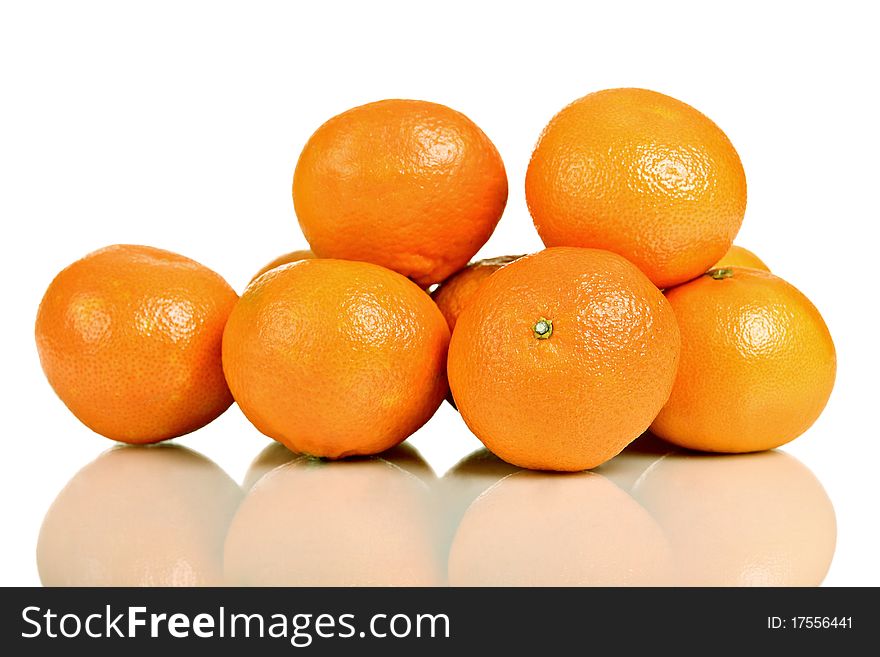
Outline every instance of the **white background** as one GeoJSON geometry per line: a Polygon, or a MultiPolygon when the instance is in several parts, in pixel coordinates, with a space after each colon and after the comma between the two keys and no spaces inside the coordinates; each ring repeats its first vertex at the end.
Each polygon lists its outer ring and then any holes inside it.
{"type": "MultiPolygon", "coordinates": [[[[564,104],[593,90],[638,85],[666,93],[698,107],[724,129],[742,156],[749,184],[748,210],[737,242],[757,252],[775,272],[799,287],[820,308],[835,338],[839,360],[838,383],[825,413],[808,433],[785,448],[815,473],[836,506],[839,543],[826,585],[880,585],[876,468],[880,457],[878,429],[877,334],[878,165],[877,34],[870,3],[676,3],[433,2],[429,3],[4,2],[0,11],[0,209],[4,303],[0,331],[0,384],[5,415],[0,488],[3,524],[0,584],[38,584],[33,548],[44,512],[67,479],[111,444],[79,424],[52,392],[39,369],[32,326],[40,297],[57,270],[98,247],[114,243],[145,243],[184,253],[221,273],[239,292],[255,270],[282,252],[306,246],[296,223],[289,191],[293,167],[305,140],[322,121],[350,107],[391,96],[434,100],[464,112],[489,135],[505,159],[511,198],[498,229],[479,255],[486,257],[541,248],[524,203],[523,178],[530,152],[543,126],[564,104]]],[[[234,407],[211,426],[180,441],[211,457],[238,481],[266,441],[234,407]]],[[[446,404],[413,441],[439,475],[479,444],[446,404]]]]}

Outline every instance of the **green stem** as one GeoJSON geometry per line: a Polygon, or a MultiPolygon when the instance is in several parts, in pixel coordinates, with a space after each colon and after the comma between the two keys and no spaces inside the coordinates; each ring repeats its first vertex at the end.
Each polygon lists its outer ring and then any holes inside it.
{"type": "Polygon", "coordinates": [[[733,269],[727,268],[711,269],[707,274],[708,275],[715,280],[720,280],[729,278],[733,277],[733,269]]]}
{"type": "Polygon", "coordinates": [[[534,336],[538,339],[546,339],[550,338],[553,332],[553,321],[542,317],[534,324],[533,329],[534,336]]]}

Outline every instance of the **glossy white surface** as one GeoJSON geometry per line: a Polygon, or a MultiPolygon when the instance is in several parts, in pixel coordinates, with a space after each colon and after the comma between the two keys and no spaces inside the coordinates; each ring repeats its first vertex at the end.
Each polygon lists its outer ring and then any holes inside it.
{"type": "Polygon", "coordinates": [[[836,545],[836,519],[831,501],[815,476],[795,458],[781,451],[733,456],[707,456],[674,451],[646,436],[607,466],[590,473],[557,474],[518,470],[480,450],[466,457],[440,479],[412,446],[404,445],[378,457],[327,463],[292,454],[276,443],[264,448],[248,468],[241,489],[209,458],[179,446],[121,447],[106,451],[72,477],[43,520],[36,553],[40,577],[44,585],[219,585],[541,586],[718,585],[724,586],[819,585],[827,573],[836,545]]]}

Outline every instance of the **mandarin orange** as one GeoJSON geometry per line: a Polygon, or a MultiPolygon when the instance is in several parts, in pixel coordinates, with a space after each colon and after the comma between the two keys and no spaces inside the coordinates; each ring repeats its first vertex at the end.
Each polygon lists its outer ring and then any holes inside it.
{"type": "Polygon", "coordinates": [[[463,267],[491,235],[505,207],[508,191],[506,174],[500,155],[488,137],[465,115],[442,105],[423,101],[391,99],[353,108],[325,122],[309,139],[298,160],[293,178],[293,199],[298,220],[313,252],[319,257],[369,261],[403,273],[423,287],[437,283],[463,267]]]}
{"type": "Polygon", "coordinates": [[[315,257],[311,250],[298,250],[283,254],[269,262],[264,266],[252,277],[251,282],[256,279],[264,273],[283,265],[305,259],[311,259],[315,257]]]}
{"type": "Polygon", "coordinates": [[[432,297],[445,317],[451,331],[455,328],[455,324],[459,315],[464,307],[486,279],[497,270],[522,256],[502,256],[494,258],[485,259],[470,264],[444,281],[437,289],[432,292],[432,297]]]}
{"type": "Polygon", "coordinates": [[[186,434],[212,421],[231,404],[232,398],[223,375],[221,361],[221,332],[238,295],[219,275],[195,261],[167,251],[146,246],[116,245],[91,253],[58,273],[40,303],[34,331],[42,367],[53,389],[74,415],[91,429],[111,439],[129,443],[150,443],[186,434]]]}
{"type": "Polygon", "coordinates": [[[769,267],[753,252],[743,247],[736,245],[732,245],[728,251],[719,261],[715,263],[712,269],[716,269],[728,267],[746,267],[770,272],[769,267]]]}
{"type": "Polygon", "coordinates": [[[695,280],[665,292],[676,315],[682,337],[681,360],[672,394],[650,429],[661,438],[687,448],[717,452],[747,452],[771,449],[794,439],[810,427],[825,407],[835,381],[836,365],[835,348],[827,326],[815,306],[796,288],[770,273],[754,269],[736,267],[713,270],[695,280]]]}
{"type": "Polygon", "coordinates": [[[669,96],[643,89],[610,89],[586,95],[560,111],[544,130],[529,162],[525,184],[527,203],[537,229],[545,245],[593,247],[614,251],[632,261],[660,288],[668,287],[701,275],[728,250],[741,225],[746,205],[746,179],[738,154],[720,127],[695,109],[669,96]]]}
{"type": "Polygon", "coordinates": [[[680,337],[671,307],[657,288],[632,263],[608,251],[558,246],[515,260],[489,277],[459,316],[449,349],[448,374],[452,394],[466,424],[496,456],[521,467],[562,471],[590,469],[613,457],[647,428],[669,395],[675,377],[680,337]]]}
{"type": "Polygon", "coordinates": [[[296,452],[330,458],[379,453],[401,442],[428,420],[443,400],[446,389],[444,366],[450,332],[442,315],[425,291],[401,275],[374,264],[331,259],[310,259],[274,268],[249,285],[231,313],[223,338],[223,365],[229,386],[242,411],[257,429],[296,452]]]}

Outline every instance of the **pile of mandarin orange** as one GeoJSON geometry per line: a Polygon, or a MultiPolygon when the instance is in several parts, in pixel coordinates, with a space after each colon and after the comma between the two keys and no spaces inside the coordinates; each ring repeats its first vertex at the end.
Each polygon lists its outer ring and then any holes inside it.
{"type": "Polygon", "coordinates": [[[448,397],[470,430],[498,457],[523,468],[565,471],[587,470],[607,461],[647,430],[681,447],[714,452],[745,452],[772,449],[799,436],[816,420],[829,398],[837,369],[834,346],[822,317],[802,292],[771,273],[756,255],[733,244],[746,210],[746,180],[738,154],[722,130],[696,109],[663,94],[641,89],[608,89],[578,99],[555,115],[539,137],[524,179],[527,206],[546,249],[529,255],[506,255],[467,264],[495,230],[508,198],[507,175],[500,155],[485,133],[464,115],[440,104],[411,100],[385,100],[350,109],[319,126],[302,150],[293,175],[293,206],[310,249],[283,255],[259,271],[240,297],[220,275],[181,255],[146,246],[116,245],[93,252],[62,270],[51,283],[37,311],[36,339],[43,370],[58,396],[81,422],[110,439],[139,445],[173,438],[205,426],[235,402],[258,430],[296,452],[331,459],[380,453],[402,442],[426,422],[448,397]]]}

